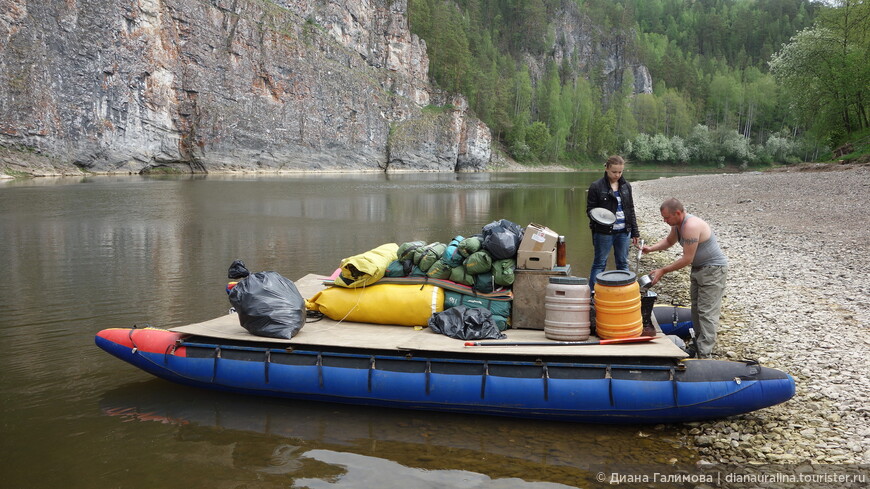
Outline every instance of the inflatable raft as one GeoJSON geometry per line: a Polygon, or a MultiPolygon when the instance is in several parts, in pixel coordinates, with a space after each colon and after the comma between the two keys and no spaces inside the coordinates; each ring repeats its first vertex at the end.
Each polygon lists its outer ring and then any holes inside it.
{"type": "Polygon", "coordinates": [[[653,320],[657,325],[662,333],[666,335],[674,335],[684,339],[689,339],[693,334],[693,324],[691,316],[691,308],[677,305],[654,305],[652,312],[653,320]]]}
{"type": "MultiPolygon", "coordinates": [[[[685,354],[662,334],[648,343],[583,346],[570,345],[470,347],[463,342],[424,329],[331,321],[327,319],[307,325],[291,340],[256,337],[242,329],[234,313],[213,320],[169,330],[149,328],[123,328],[103,330],[96,335],[96,344],[107,352],[158,377],[189,386],[245,394],[396,408],[417,409],[581,422],[626,423],[658,423],[710,419],[745,413],[790,400],[796,390],[793,378],[786,373],[751,362],[685,360],[685,354]]],[[[507,330],[508,341],[521,343],[544,339],[540,330],[507,330]]],[[[310,275],[296,283],[303,291],[308,283],[320,287],[321,279],[310,275]]]]}

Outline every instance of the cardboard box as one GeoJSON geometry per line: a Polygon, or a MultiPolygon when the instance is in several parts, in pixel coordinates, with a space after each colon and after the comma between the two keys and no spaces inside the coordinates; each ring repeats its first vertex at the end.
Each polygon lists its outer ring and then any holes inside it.
{"type": "Polygon", "coordinates": [[[544,226],[534,223],[530,223],[526,228],[518,250],[521,251],[547,252],[555,249],[558,238],[558,234],[554,231],[544,226]]]}
{"type": "Polygon", "coordinates": [[[535,270],[549,270],[554,268],[556,263],[556,253],[554,249],[550,251],[519,251],[517,255],[517,268],[535,270]]]}

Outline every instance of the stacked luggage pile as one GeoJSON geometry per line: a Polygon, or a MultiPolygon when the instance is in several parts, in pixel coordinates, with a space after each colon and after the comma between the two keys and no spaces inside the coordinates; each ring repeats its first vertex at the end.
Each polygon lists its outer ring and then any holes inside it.
{"type": "Polygon", "coordinates": [[[413,241],[400,244],[388,243],[362,254],[343,259],[332,284],[336,286],[325,289],[309,300],[309,309],[318,310],[332,319],[374,323],[425,326],[431,315],[452,307],[484,308],[489,310],[499,330],[508,329],[510,321],[511,303],[517,254],[523,235],[523,228],[508,220],[502,219],[483,226],[480,233],[468,237],[455,236],[448,243],[413,241]]]}

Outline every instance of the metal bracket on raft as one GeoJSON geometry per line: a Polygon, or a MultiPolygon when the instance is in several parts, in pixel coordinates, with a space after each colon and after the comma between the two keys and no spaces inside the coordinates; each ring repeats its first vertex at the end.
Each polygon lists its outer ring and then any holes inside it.
{"type": "Polygon", "coordinates": [[[368,373],[367,386],[368,392],[372,392],[372,379],[373,373],[376,368],[376,361],[374,356],[370,356],[370,361],[368,373]]]}
{"type": "Polygon", "coordinates": [[[548,384],[549,376],[547,364],[543,364],[542,369],[542,375],[544,391],[544,400],[548,402],[548,384]]]}
{"type": "Polygon", "coordinates": [[[484,399],[485,395],[486,380],[489,375],[489,365],[488,361],[484,361],[484,371],[482,376],[481,391],[481,399],[484,399]]]}
{"type": "Polygon", "coordinates": [[[265,353],[264,366],[264,379],[266,384],[270,383],[269,382],[269,369],[271,361],[271,350],[266,349],[265,353]]]}
{"type": "Polygon", "coordinates": [[[135,355],[138,351],[138,346],[137,346],[133,337],[133,333],[136,328],[136,325],[134,324],[133,328],[130,329],[128,334],[128,338],[133,346],[131,353],[135,355]]]}
{"type": "Polygon", "coordinates": [[[318,352],[317,356],[316,365],[318,369],[318,379],[319,387],[322,389],[324,385],[323,374],[322,353],[318,352]]]}
{"type": "Polygon", "coordinates": [[[181,340],[177,340],[176,342],[171,345],[168,345],[166,350],[164,353],[164,357],[163,361],[164,365],[168,365],[168,357],[173,354],[176,350],[181,340]]]}
{"type": "Polygon", "coordinates": [[[610,364],[607,364],[605,372],[605,379],[608,379],[608,390],[610,405],[614,407],[613,384],[612,373],[611,368],[612,368],[610,364]]]}
{"type": "Polygon", "coordinates": [[[213,371],[212,375],[211,382],[214,383],[216,376],[218,366],[218,362],[221,357],[221,347],[216,345],[215,349],[215,353],[213,365],[213,371]]]}

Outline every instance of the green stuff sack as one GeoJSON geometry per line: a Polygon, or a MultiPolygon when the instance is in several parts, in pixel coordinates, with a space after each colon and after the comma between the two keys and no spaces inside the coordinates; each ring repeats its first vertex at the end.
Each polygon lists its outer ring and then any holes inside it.
{"type": "Polygon", "coordinates": [[[503,320],[511,315],[511,301],[501,301],[491,300],[476,296],[464,294],[457,292],[445,290],[444,295],[444,309],[461,305],[471,308],[476,308],[480,307],[488,309],[495,315],[501,316],[503,320]]]}
{"type": "Polygon", "coordinates": [[[473,286],[474,282],[474,276],[468,272],[464,266],[459,266],[452,269],[449,278],[450,281],[469,286],[473,286]]]}
{"type": "Polygon", "coordinates": [[[442,243],[436,242],[428,244],[414,248],[413,251],[410,250],[406,252],[408,256],[413,255],[413,263],[418,266],[424,256],[428,251],[432,247],[442,243]]]}
{"type": "Polygon", "coordinates": [[[511,311],[511,305],[510,301],[495,301],[475,296],[465,295],[461,300],[462,304],[470,308],[481,307],[489,309],[493,314],[505,316],[509,316],[511,311]]]}
{"type": "Polygon", "coordinates": [[[407,242],[400,245],[397,251],[397,256],[399,261],[410,259],[412,259],[414,254],[415,250],[426,245],[425,241],[414,241],[410,242],[407,242]]]}
{"type": "Polygon", "coordinates": [[[430,267],[426,273],[428,277],[439,279],[447,279],[451,276],[452,267],[443,261],[443,259],[439,259],[430,267]]]}
{"type": "Polygon", "coordinates": [[[401,261],[397,260],[390,263],[387,267],[384,277],[402,277],[406,276],[404,268],[401,261]]]}
{"type": "Polygon", "coordinates": [[[411,272],[408,276],[411,277],[427,277],[426,272],[422,271],[418,266],[413,266],[411,272]]]}
{"type": "Polygon", "coordinates": [[[481,250],[481,240],[477,237],[469,237],[459,242],[458,246],[458,250],[461,255],[466,258],[475,253],[481,250]]]}
{"type": "Polygon", "coordinates": [[[495,284],[493,274],[489,272],[481,274],[475,275],[475,282],[473,288],[479,292],[488,293],[494,292],[499,286],[495,284]]]}
{"type": "Polygon", "coordinates": [[[513,258],[504,259],[495,261],[492,266],[492,272],[494,277],[494,281],[497,285],[506,286],[510,286],[514,283],[515,277],[514,270],[516,267],[516,262],[513,258]]]}
{"type": "Polygon", "coordinates": [[[484,250],[481,250],[469,256],[465,261],[463,265],[468,272],[473,275],[476,275],[490,272],[492,268],[492,258],[488,252],[484,250]]]}
{"type": "Polygon", "coordinates": [[[443,243],[437,242],[429,245],[422,251],[418,266],[422,271],[427,272],[432,265],[441,258],[447,246],[443,243]]]}
{"type": "Polygon", "coordinates": [[[502,316],[497,314],[493,314],[492,317],[499,331],[504,331],[509,328],[509,322],[508,318],[502,316]]]}
{"type": "Polygon", "coordinates": [[[451,307],[462,305],[462,299],[464,294],[447,290],[444,290],[444,302],[443,309],[447,309],[451,307]]]}

